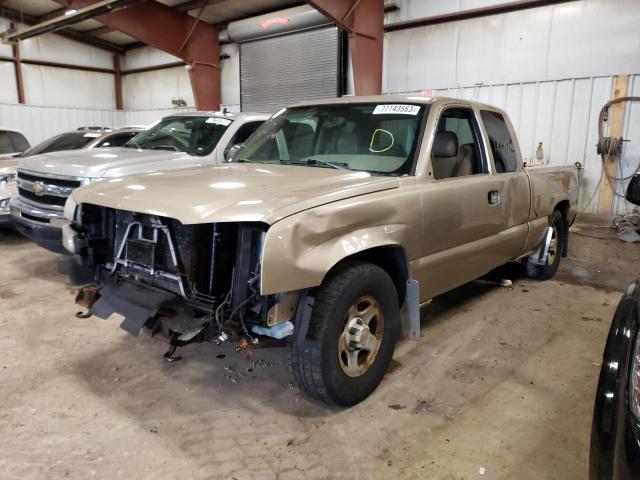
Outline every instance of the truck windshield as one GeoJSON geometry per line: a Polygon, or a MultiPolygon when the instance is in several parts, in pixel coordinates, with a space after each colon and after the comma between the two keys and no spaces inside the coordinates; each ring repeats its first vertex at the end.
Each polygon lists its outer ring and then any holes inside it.
{"type": "Polygon", "coordinates": [[[102,135],[102,132],[90,131],[78,131],[74,132],[70,132],[57,135],[27,150],[20,155],[22,157],[26,157],[44,153],[47,153],[66,150],[74,150],[81,149],[94,140],[102,135]]]}
{"type": "Polygon", "coordinates": [[[202,156],[210,154],[232,121],[226,118],[209,116],[173,116],[161,120],[147,130],[138,134],[123,146],[130,148],[184,152],[191,155],[202,156]]]}
{"type": "Polygon", "coordinates": [[[234,155],[232,161],[242,162],[269,163],[329,168],[342,168],[386,175],[397,175],[408,174],[412,171],[414,153],[422,119],[428,106],[424,105],[380,103],[354,103],[338,105],[321,105],[283,109],[262,125],[234,155]]]}

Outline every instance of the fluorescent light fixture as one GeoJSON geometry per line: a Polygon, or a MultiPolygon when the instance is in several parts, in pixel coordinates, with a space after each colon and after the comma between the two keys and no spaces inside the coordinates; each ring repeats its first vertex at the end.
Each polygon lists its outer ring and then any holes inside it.
{"type": "Polygon", "coordinates": [[[74,14],[77,13],[77,10],[72,8],[64,12],[64,13],[65,16],[69,16],[74,14]]]}

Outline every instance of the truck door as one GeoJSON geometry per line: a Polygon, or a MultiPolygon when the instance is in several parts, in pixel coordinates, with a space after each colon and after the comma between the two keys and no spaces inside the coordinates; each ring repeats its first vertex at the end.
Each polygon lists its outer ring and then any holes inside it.
{"type": "Polygon", "coordinates": [[[506,250],[513,259],[521,254],[527,240],[528,227],[523,227],[528,224],[531,205],[531,187],[529,178],[525,171],[521,156],[521,152],[512,126],[502,113],[496,111],[480,109],[479,113],[484,129],[486,143],[489,147],[489,152],[492,159],[493,178],[497,183],[500,194],[500,213],[502,217],[503,232],[518,231],[520,242],[505,245],[506,250]]]}
{"type": "MultiPolygon", "coordinates": [[[[413,274],[420,281],[422,299],[427,299],[470,281],[509,261],[518,249],[526,236],[526,220],[523,233],[510,231],[508,226],[516,220],[511,218],[508,195],[520,180],[510,181],[493,174],[490,156],[476,112],[468,106],[447,106],[440,112],[430,154],[432,181],[425,181],[421,192],[424,226],[424,254],[413,274]]],[[[519,188],[528,193],[528,185],[522,184],[519,188]]]]}

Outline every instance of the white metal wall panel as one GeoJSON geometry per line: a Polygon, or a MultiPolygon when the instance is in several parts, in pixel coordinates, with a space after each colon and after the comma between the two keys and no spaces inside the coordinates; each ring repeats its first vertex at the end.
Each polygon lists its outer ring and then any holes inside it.
{"type": "Polygon", "coordinates": [[[338,92],[338,56],[339,36],[337,28],[331,27],[305,31],[240,44],[240,66],[241,102],[243,110],[270,113],[294,102],[315,98],[335,97],[338,92]]]}
{"type": "Polygon", "coordinates": [[[233,107],[233,111],[240,111],[240,63],[239,48],[237,44],[226,44],[221,47],[221,54],[228,55],[230,58],[221,61],[221,96],[222,104],[233,107]]]}
{"type": "Polygon", "coordinates": [[[83,108],[111,109],[115,108],[115,97],[114,76],[110,74],[61,68],[22,64],[26,102],[32,105],[59,106],[67,106],[83,108]]]}
{"type": "MultiPolygon", "coordinates": [[[[420,89],[446,88],[456,85],[494,84],[554,80],[570,78],[606,76],[640,71],[640,35],[637,30],[640,23],[640,0],[579,0],[573,2],[534,8],[509,13],[385,33],[383,83],[385,91],[412,91],[420,89]]],[[[418,3],[424,3],[425,10],[431,2],[407,2],[416,10],[418,3]]],[[[452,9],[460,2],[452,2],[452,9]]]]}
{"type": "Polygon", "coordinates": [[[126,110],[122,112],[123,114],[121,125],[134,126],[147,126],[164,117],[170,115],[185,112],[194,111],[194,108],[169,108],[165,109],[153,109],[129,111],[126,110]]]}
{"type": "Polygon", "coordinates": [[[123,70],[135,69],[176,62],[181,61],[181,59],[165,52],[151,47],[142,47],[129,50],[124,57],[121,66],[123,70]]]}
{"type": "MultiPolygon", "coordinates": [[[[5,44],[1,42],[0,43],[0,56],[12,56],[13,54],[11,45],[5,44]]],[[[8,30],[10,26],[10,22],[6,19],[2,18],[0,18],[0,31],[4,31],[8,30]]]]}
{"type": "Polygon", "coordinates": [[[573,78],[585,76],[614,75],[640,71],[640,0],[582,0],[544,8],[553,8],[553,23],[549,33],[548,79],[573,78]]]}
{"type": "Polygon", "coordinates": [[[1,81],[0,96],[0,102],[13,103],[18,101],[15,72],[15,67],[13,62],[0,62],[0,77],[1,81]]]}
{"type": "Polygon", "coordinates": [[[399,7],[399,10],[388,13],[386,17],[386,23],[392,23],[419,18],[423,18],[459,12],[483,7],[496,6],[502,4],[512,3],[514,0],[414,0],[396,0],[388,3],[395,4],[399,7]]]}
{"type": "MultiPolygon", "coordinates": [[[[511,118],[517,133],[524,157],[530,162],[536,163],[535,154],[538,143],[542,141],[544,150],[544,162],[550,165],[570,165],[580,161],[585,167],[580,193],[580,207],[592,212],[596,210],[598,199],[597,189],[600,181],[602,164],[595,147],[598,138],[597,123],[600,108],[613,97],[613,77],[593,77],[555,81],[458,87],[434,90],[433,94],[486,102],[505,109],[511,118]],[[586,205],[591,198],[591,204],[586,205]]],[[[640,104],[628,104],[625,113],[625,124],[624,137],[632,140],[625,144],[621,161],[622,175],[627,176],[640,164],[640,104]]],[[[640,75],[631,75],[628,95],[640,95],[640,75]]],[[[616,204],[617,211],[624,212],[630,207],[620,198],[616,204]]],[[[420,94],[425,89],[419,89],[410,93],[420,94]]],[[[625,191],[622,185],[618,192],[625,191]]],[[[401,93],[389,91],[385,93],[401,93]]]]}
{"type": "Polygon", "coordinates": [[[83,126],[113,126],[117,124],[118,113],[113,110],[98,110],[75,108],[47,107],[30,105],[8,104],[0,103],[0,125],[9,126],[21,130],[32,144],[38,143],[56,134],[83,126]]]}
{"type": "Polygon", "coordinates": [[[20,45],[21,49],[21,54],[24,59],[50,61],[77,65],[113,69],[113,57],[111,53],[102,49],[95,48],[54,34],[47,34],[22,41],[20,45]]]}
{"type": "Polygon", "coordinates": [[[195,103],[192,90],[188,71],[181,67],[166,69],[122,76],[124,108],[128,110],[145,110],[164,107],[171,108],[173,98],[179,97],[186,101],[188,107],[193,107],[195,103]]]}

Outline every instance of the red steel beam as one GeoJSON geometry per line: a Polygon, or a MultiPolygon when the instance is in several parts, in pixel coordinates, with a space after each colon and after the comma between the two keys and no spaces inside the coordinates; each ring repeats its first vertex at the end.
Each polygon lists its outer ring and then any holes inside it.
{"type": "Polygon", "coordinates": [[[384,31],[384,0],[307,0],[307,3],[322,13],[335,23],[338,27],[348,32],[355,91],[355,95],[381,95],[382,85],[383,41],[384,31]]]}
{"type": "Polygon", "coordinates": [[[113,55],[114,75],[115,92],[115,96],[116,110],[123,110],[122,80],[122,76],[120,59],[120,55],[113,55]]]}
{"type": "MultiPolygon", "coordinates": [[[[163,4],[153,1],[145,1],[111,13],[101,15],[95,18],[106,26],[127,34],[148,45],[173,55],[183,60],[188,67],[197,110],[216,110],[220,109],[221,93],[221,86],[219,56],[218,29],[209,23],[198,21],[186,13],[179,12],[163,4]]],[[[74,0],[70,2],[63,0],[55,0],[59,3],[78,9],[97,2],[94,0],[74,0]]]]}
{"type": "MultiPolygon", "coordinates": [[[[13,55],[15,72],[18,103],[23,104],[25,103],[25,97],[24,84],[22,70],[22,65],[20,47],[19,43],[15,43],[17,44],[12,45],[12,51],[13,55]]],[[[13,29],[15,24],[11,23],[9,28],[13,29]]]]}

